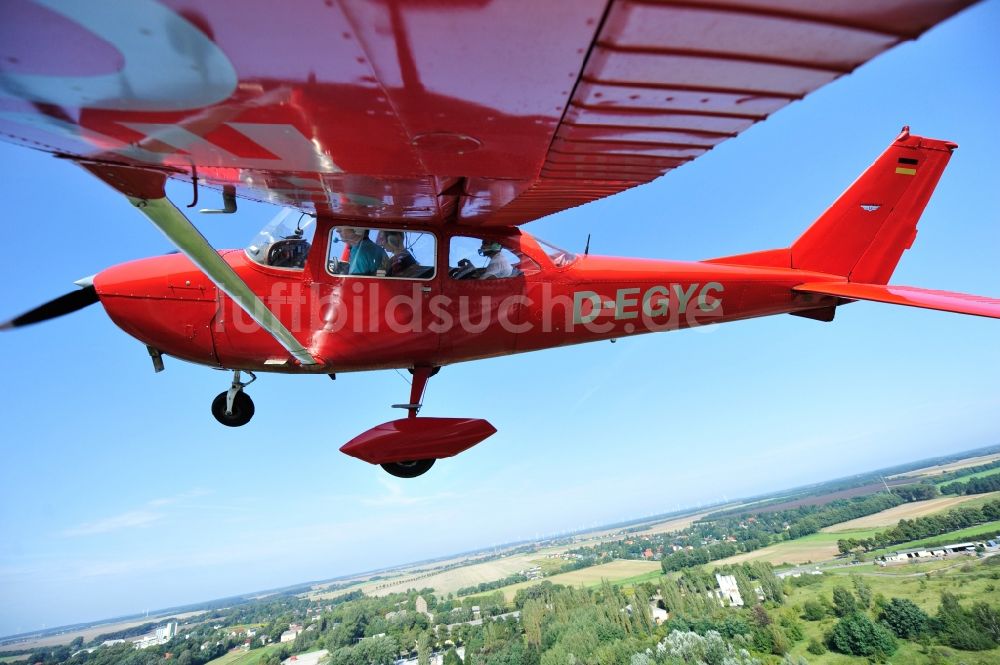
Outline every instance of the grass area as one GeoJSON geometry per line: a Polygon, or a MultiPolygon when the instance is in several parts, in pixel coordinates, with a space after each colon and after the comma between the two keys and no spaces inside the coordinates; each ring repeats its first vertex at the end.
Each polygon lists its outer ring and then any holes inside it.
{"type": "Polygon", "coordinates": [[[1000,468],[996,468],[983,471],[962,476],[953,480],[935,483],[936,487],[940,488],[944,485],[956,482],[965,482],[972,479],[990,476],[1000,474],[1000,468]]]}
{"type": "Polygon", "coordinates": [[[244,651],[240,649],[232,651],[219,658],[210,661],[205,665],[256,665],[269,654],[278,650],[283,645],[279,644],[271,644],[266,646],[248,651],[244,651]]]}
{"type": "MultiPolygon", "coordinates": [[[[993,595],[1000,586],[1000,568],[985,564],[984,560],[970,559],[971,572],[960,567],[949,568],[955,561],[943,561],[913,565],[932,575],[919,574],[911,577],[889,574],[883,569],[866,566],[862,569],[832,570],[823,575],[819,584],[803,587],[788,586],[787,611],[798,617],[801,613],[803,604],[808,600],[824,599],[831,603],[833,587],[840,585],[853,590],[850,574],[857,573],[871,587],[875,596],[908,598],[930,615],[936,614],[942,590],[955,593],[965,606],[993,595]]],[[[805,640],[796,644],[790,653],[806,658],[810,665],[835,665],[864,662],[859,658],[854,658],[831,652],[818,656],[805,652],[810,637],[822,641],[825,634],[833,628],[837,618],[830,616],[818,622],[801,620],[805,640]]],[[[961,663],[968,665],[985,665],[1000,662],[1000,649],[978,652],[961,651],[939,646],[933,646],[929,649],[938,653],[936,662],[961,663]]],[[[898,650],[889,662],[923,665],[935,662],[922,646],[913,642],[900,640],[898,650]]]]}
{"type": "Polygon", "coordinates": [[[560,558],[542,558],[529,561],[529,564],[533,566],[537,565],[546,576],[556,573],[561,567],[570,561],[560,558]]]}

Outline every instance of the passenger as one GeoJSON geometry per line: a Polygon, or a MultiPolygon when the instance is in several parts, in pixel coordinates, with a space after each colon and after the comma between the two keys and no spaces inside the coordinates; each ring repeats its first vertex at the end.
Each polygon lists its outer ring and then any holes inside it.
{"type": "Polygon", "coordinates": [[[406,248],[404,234],[399,231],[380,231],[375,242],[390,255],[386,263],[386,275],[392,277],[401,275],[409,268],[417,264],[416,260],[406,248]]]}
{"type": "Polygon", "coordinates": [[[511,265],[502,253],[502,247],[500,243],[492,240],[484,239],[480,248],[478,251],[480,255],[489,258],[489,262],[480,275],[478,279],[507,278],[511,276],[513,272],[511,265]]]}
{"type": "Polygon", "coordinates": [[[368,235],[368,228],[338,227],[337,230],[341,237],[350,247],[348,275],[357,275],[374,276],[386,260],[386,255],[384,251],[371,241],[368,235]]]}

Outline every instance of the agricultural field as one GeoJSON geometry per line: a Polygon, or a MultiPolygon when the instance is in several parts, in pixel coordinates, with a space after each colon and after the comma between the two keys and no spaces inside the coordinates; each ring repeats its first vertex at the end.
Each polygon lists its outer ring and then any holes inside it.
{"type": "Polygon", "coordinates": [[[960,505],[977,506],[1000,496],[1000,491],[986,494],[967,496],[949,496],[903,504],[874,514],[825,527],[821,532],[838,533],[858,529],[866,529],[895,526],[900,519],[912,519],[948,510],[960,505]]]}
{"type": "MultiPolygon", "coordinates": [[[[766,503],[760,507],[761,512],[775,512],[794,509],[805,506],[823,505],[839,499],[846,499],[878,493],[885,490],[885,484],[881,481],[820,494],[808,494],[777,503],[766,503]]],[[[899,479],[887,482],[889,486],[907,484],[906,480],[899,479]]]]}
{"type": "Polygon", "coordinates": [[[909,479],[918,478],[924,478],[965,468],[989,463],[1000,459],[1000,453],[994,453],[992,454],[963,459],[952,463],[924,468],[895,475],[889,477],[894,479],[899,478],[905,478],[909,479]]]}
{"type": "MultiPolygon", "coordinates": [[[[803,587],[787,586],[789,593],[787,604],[796,615],[800,615],[804,601],[824,599],[829,603],[834,585],[853,589],[851,574],[856,574],[871,587],[874,597],[882,596],[886,599],[896,597],[910,599],[930,615],[936,614],[942,590],[957,594],[963,606],[990,597],[1000,585],[1000,567],[991,563],[991,559],[978,560],[972,557],[957,567],[954,562],[937,562],[912,565],[919,571],[910,571],[909,575],[888,574],[882,569],[875,570],[871,567],[830,570],[823,575],[820,583],[803,587]]],[[[890,662],[923,665],[933,663],[964,663],[968,665],[985,665],[1000,662],[1000,649],[978,652],[967,652],[939,646],[928,648],[937,655],[933,658],[922,646],[914,642],[899,640],[900,649],[891,657],[890,662]]],[[[801,624],[806,639],[796,644],[791,653],[806,658],[810,665],[835,665],[863,662],[862,659],[829,652],[819,656],[807,653],[805,649],[810,638],[822,639],[824,634],[831,629],[837,620],[831,616],[817,622],[803,620],[801,624]]]]}
{"type": "Polygon", "coordinates": [[[492,582],[536,565],[532,562],[539,554],[533,553],[502,558],[455,568],[446,571],[426,573],[418,576],[405,576],[398,578],[367,583],[361,587],[365,595],[381,596],[404,591],[410,588],[433,588],[436,594],[443,595],[455,592],[459,589],[485,582],[492,582]]]}
{"type": "Polygon", "coordinates": [[[800,564],[828,560],[838,556],[837,540],[844,538],[868,538],[875,534],[878,529],[856,529],[837,533],[819,532],[797,539],[782,542],[750,552],[740,554],[713,562],[709,565],[714,566],[752,561],[767,561],[774,565],[789,564],[800,564]]]}
{"type": "MultiPolygon", "coordinates": [[[[544,581],[571,586],[586,586],[599,584],[604,579],[615,582],[652,572],[657,573],[660,569],[659,562],[636,560],[618,560],[605,564],[586,568],[548,577],[544,581]]],[[[500,589],[508,601],[512,600],[517,590],[538,584],[543,580],[537,580],[511,585],[500,589]]]]}
{"type": "Polygon", "coordinates": [[[704,511],[681,517],[675,518],[654,524],[643,530],[629,535],[637,536],[647,536],[655,534],[679,531],[688,527],[695,522],[711,512],[721,509],[735,507],[733,506],[722,506],[724,507],[713,508],[712,511],[704,511]]]}
{"type": "Polygon", "coordinates": [[[939,489],[943,486],[955,482],[964,482],[972,479],[985,477],[1000,474],[1000,468],[995,468],[970,474],[956,478],[950,481],[945,481],[934,483],[939,489]]]}

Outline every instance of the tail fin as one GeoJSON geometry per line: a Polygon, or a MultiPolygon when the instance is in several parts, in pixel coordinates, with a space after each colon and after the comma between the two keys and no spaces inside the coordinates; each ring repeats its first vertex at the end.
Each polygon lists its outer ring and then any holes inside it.
{"type": "Polygon", "coordinates": [[[845,276],[849,281],[873,284],[887,284],[903,252],[911,246],[915,238],[917,223],[957,144],[951,142],[910,135],[907,126],[887,149],[790,247],[790,267],[845,276]]]}

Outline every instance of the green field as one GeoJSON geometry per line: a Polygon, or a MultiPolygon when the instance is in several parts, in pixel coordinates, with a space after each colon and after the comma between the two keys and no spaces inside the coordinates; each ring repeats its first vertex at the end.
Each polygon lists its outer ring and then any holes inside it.
{"type": "Polygon", "coordinates": [[[963,476],[950,481],[939,482],[935,483],[936,487],[939,489],[944,485],[956,482],[964,482],[971,479],[1000,474],[1000,468],[991,469],[963,476]]]}
{"type": "Polygon", "coordinates": [[[240,649],[232,651],[221,657],[208,662],[206,665],[256,665],[265,657],[269,654],[279,649],[283,645],[277,644],[271,644],[260,648],[248,651],[244,651],[240,649]]]}

